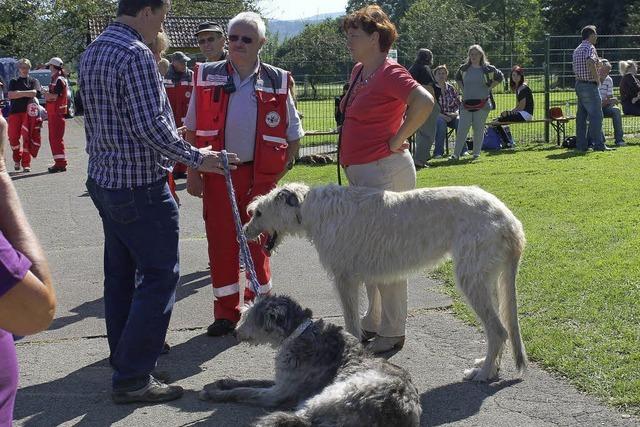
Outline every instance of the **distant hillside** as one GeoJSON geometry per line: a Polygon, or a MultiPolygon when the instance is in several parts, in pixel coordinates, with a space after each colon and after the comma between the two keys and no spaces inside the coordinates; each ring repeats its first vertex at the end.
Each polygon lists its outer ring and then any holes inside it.
{"type": "Polygon", "coordinates": [[[271,35],[278,34],[279,41],[292,37],[300,33],[304,29],[305,25],[317,23],[329,18],[335,18],[344,15],[344,12],[336,12],[334,13],[329,13],[316,15],[298,20],[269,20],[267,24],[268,30],[271,35]]]}

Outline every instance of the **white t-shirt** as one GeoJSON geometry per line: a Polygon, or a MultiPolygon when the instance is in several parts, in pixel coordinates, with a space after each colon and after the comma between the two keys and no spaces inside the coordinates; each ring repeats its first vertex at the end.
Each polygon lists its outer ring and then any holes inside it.
{"type": "Polygon", "coordinates": [[[608,74],[607,76],[604,80],[599,87],[599,89],[601,100],[604,100],[610,97],[613,97],[613,83],[612,79],[608,74]]]}

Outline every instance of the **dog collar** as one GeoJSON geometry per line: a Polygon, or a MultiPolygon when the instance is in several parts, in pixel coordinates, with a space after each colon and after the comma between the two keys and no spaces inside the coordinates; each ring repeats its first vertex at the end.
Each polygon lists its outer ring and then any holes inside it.
{"type": "Polygon", "coordinates": [[[285,339],[285,343],[293,340],[300,336],[309,326],[313,324],[312,320],[307,318],[285,339]]]}

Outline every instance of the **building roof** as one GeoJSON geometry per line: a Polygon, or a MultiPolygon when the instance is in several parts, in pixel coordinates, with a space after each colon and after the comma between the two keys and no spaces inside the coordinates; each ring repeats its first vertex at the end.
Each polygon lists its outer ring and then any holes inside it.
{"type": "MultiPolygon", "coordinates": [[[[194,34],[199,24],[206,21],[211,21],[216,23],[226,30],[227,24],[230,18],[200,17],[168,16],[164,24],[165,32],[169,38],[172,49],[197,48],[198,45],[194,34]]],[[[88,19],[88,37],[87,44],[92,42],[109,24],[115,17],[102,16],[104,17],[96,17],[88,19]]]]}

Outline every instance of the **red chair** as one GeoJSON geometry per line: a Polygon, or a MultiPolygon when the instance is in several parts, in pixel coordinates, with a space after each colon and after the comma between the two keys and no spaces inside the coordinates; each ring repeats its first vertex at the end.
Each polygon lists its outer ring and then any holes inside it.
{"type": "Polygon", "coordinates": [[[561,144],[561,132],[562,134],[562,140],[564,140],[566,136],[566,124],[574,118],[565,117],[561,107],[551,107],[548,113],[549,121],[551,125],[556,132],[557,138],[557,145],[560,146],[561,144]]]}

